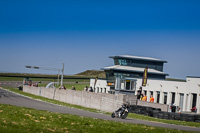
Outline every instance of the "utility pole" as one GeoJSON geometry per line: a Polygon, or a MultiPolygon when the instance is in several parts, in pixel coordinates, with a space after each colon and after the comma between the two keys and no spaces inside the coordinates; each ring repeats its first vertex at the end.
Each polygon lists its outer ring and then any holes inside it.
{"type": "Polygon", "coordinates": [[[63,65],[63,67],[61,71],[62,71],[61,80],[61,86],[63,86],[63,81],[64,69],[64,63],[62,63],[63,65]]]}
{"type": "MultiPolygon", "coordinates": [[[[57,87],[59,87],[59,75],[60,75],[60,69],[57,68],[45,68],[45,67],[38,67],[38,66],[25,66],[26,68],[30,68],[30,69],[42,69],[42,70],[51,70],[51,71],[58,71],[58,83],[57,83],[57,87]]],[[[63,66],[63,70],[62,70],[64,72],[64,66],[63,66]]],[[[63,78],[63,74],[62,74],[62,78],[63,78]]],[[[63,64],[64,65],[64,64],[63,64]]],[[[62,79],[61,80],[62,80],[62,79]]]]}

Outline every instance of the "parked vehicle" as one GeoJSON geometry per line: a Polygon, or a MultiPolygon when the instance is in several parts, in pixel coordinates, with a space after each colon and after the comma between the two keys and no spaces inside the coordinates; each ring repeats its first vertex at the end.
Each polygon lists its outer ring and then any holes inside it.
{"type": "Polygon", "coordinates": [[[125,119],[128,115],[130,108],[130,104],[128,103],[124,104],[123,103],[122,107],[112,113],[111,116],[113,118],[117,117],[118,118],[125,119]]]}

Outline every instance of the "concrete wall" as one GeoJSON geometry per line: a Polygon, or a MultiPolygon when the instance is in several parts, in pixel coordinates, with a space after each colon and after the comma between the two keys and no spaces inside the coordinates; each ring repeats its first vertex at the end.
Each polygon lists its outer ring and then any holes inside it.
{"type": "Polygon", "coordinates": [[[125,102],[130,102],[132,106],[133,105],[136,105],[136,99],[137,97],[133,95],[115,94],[116,95],[104,93],[95,93],[83,91],[66,90],[62,90],[51,88],[39,87],[27,86],[23,86],[23,91],[29,93],[36,95],[37,95],[48,98],[53,99],[71,104],[73,104],[96,109],[109,112],[112,112],[116,110],[125,102]]]}
{"type": "Polygon", "coordinates": [[[164,111],[168,112],[168,107],[169,109],[168,105],[164,104],[154,103],[142,101],[138,100],[137,105],[151,107],[155,108],[159,108],[162,110],[160,111],[164,111]]]}

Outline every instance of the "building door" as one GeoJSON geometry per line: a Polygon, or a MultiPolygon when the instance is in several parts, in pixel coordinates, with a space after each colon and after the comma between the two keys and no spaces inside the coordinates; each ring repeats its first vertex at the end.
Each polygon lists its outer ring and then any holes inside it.
{"type": "Polygon", "coordinates": [[[154,96],[153,95],[153,91],[150,91],[150,95],[154,96]]]}
{"type": "Polygon", "coordinates": [[[130,90],[131,88],[130,84],[131,86],[130,81],[130,80],[126,80],[126,90],[130,90]]]}
{"type": "Polygon", "coordinates": [[[157,91],[157,103],[159,103],[160,99],[160,93],[161,92],[157,91]]]}
{"type": "Polygon", "coordinates": [[[167,104],[167,92],[164,92],[164,104],[167,104]]]}
{"type": "Polygon", "coordinates": [[[148,91],[144,90],[144,93],[147,97],[147,92],[148,91]]]}
{"type": "Polygon", "coordinates": [[[175,102],[175,94],[176,93],[172,92],[172,97],[171,104],[174,104],[175,102]]]}
{"type": "Polygon", "coordinates": [[[193,95],[192,108],[196,106],[197,94],[193,94],[193,95]]]}
{"type": "Polygon", "coordinates": [[[182,112],[183,107],[184,95],[183,93],[180,93],[180,96],[179,107],[181,110],[182,112]]]}

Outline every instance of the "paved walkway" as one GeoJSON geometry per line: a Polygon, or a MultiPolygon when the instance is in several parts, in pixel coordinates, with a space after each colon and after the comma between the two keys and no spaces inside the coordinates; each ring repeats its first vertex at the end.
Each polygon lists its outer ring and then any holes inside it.
{"type": "Polygon", "coordinates": [[[4,104],[8,104],[18,106],[31,108],[41,110],[45,110],[53,112],[64,113],[71,114],[88,117],[101,119],[106,120],[116,121],[121,122],[139,124],[143,124],[145,125],[158,127],[175,129],[189,131],[193,131],[200,132],[200,128],[189,127],[176,125],[171,124],[167,124],[155,122],[145,121],[144,120],[128,119],[111,118],[111,116],[103,114],[95,113],[78,109],[71,108],[48,103],[41,101],[32,99],[18,94],[13,93],[3,89],[0,89],[0,103],[4,104]]]}

